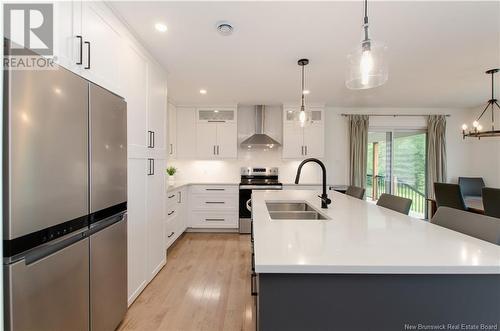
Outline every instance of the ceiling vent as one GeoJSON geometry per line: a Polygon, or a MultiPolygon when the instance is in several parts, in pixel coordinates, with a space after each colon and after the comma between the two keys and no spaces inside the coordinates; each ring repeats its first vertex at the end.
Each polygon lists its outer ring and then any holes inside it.
{"type": "Polygon", "coordinates": [[[221,22],[217,23],[217,31],[223,36],[228,36],[232,34],[234,30],[233,26],[230,23],[226,22],[221,22]]]}

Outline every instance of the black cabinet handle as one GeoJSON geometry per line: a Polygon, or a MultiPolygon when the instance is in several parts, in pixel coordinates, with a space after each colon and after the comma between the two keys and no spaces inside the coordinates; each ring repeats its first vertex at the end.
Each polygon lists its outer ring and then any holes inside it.
{"type": "Polygon", "coordinates": [[[173,144],[170,144],[170,153],[172,156],[173,152],[173,144]]]}
{"type": "Polygon", "coordinates": [[[253,296],[257,296],[258,294],[256,290],[254,285],[256,282],[256,278],[257,274],[253,272],[251,275],[251,295],[253,296]]]}
{"type": "Polygon", "coordinates": [[[149,158],[148,161],[148,176],[154,175],[154,159],[149,158]]]}
{"type": "Polygon", "coordinates": [[[76,62],[77,65],[82,65],[83,63],[83,39],[81,35],[78,35],[75,37],[79,39],[80,48],[79,49],[79,61],[76,62]]]}
{"type": "Polygon", "coordinates": [[[152,131],[152,148],[155,148],[155,133],[156,132],[152,131]]]}
{"type": "Polygon", "coordinates": [[[182,192],[180,191],[177,193],[179,194],[178,199],[178,203],[182,203],[182,192]]]}
{"type": "Polygon", "coordinates": [[[213,149],[213,154],[216,155],[216,147],[214,144],[213,149]]]}
{"type": "Polygon", "coordinates": [[[175,197],[175,194],[168,196],[169,199],[175,197]]]}
{"type": "Polygon", "coordinates": [[[171,232],[170,236],[169,234],[168,237],[169,238],[171,238],[175,233],[176,232],[171,232]]]}
{"type": "Polygon", "coordinates": [[[148,146],[146,147],[151,148],[153,148],[153,144],[152,140],[153,142],[152,134],[153,132],[152,131],[148,131],[148,146]]]}
{"type": "Polygon", "coordinates": [[[217,145],[217,155],[219,155],[219,145],[217,145]]]}
{"type": "Polygon", "coordinates": [[[221,201],[207,201],[204,203],[209,204],[225,204],[225,202],[221,201]]]}
{"type": "Polygon", "coordinates": [[[175,211],[172,211],[168,213],[168,216],[172,215],[175,211]]]}
{"type": "Polygon", "coordinates": [[[88,41],[83,42],[86,44],[87,44],[88,48],[87,49],[87,66],[84,67],[84,69],[90,69],[91,67],[90,52],[91,54],[90,46],[90,42],[88,41]]]}
{"type": "Polygon", "coordinates": [[[205,221],[225,221],[225,219],[221,218],[206,218],[205,221]]]}
{"type": "Polygon", "coordinates": [[[221,188],[207,188],[204,190],[209,191],[225,191],[225,189],[221,188]]]}
{"type": "Polygon", "coordinates": [[[308,155],[308,148],[309,147],[305,146],[305,155],[308,155]]]}

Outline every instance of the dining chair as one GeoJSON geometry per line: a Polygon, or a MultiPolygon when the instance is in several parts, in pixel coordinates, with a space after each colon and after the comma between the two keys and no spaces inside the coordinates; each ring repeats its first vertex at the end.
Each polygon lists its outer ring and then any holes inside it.
{"type": "Polygon", "coordinates": [[[482,177],[459,177],[458,180],[458,184],[463,197],[480,197],[482,194],[482,188],[486,186],[482,177]]]}
{"type": "Polygon", "coordinates": [[[496,218],[484,215],[475,214],[465,211],[447,207],[439,207],[437,211],[431,220],[431,223],[477,238],[500,246],[500,221],[496,218]]]}
{"type": "Polygon", "coordinates": [[[413,200],[405,198],[389,194],[383,193],[379,198],[376,205],[383,207],[396,211],[400,213],[408,215],[413,200]]]}
{"type": "Polygon", "coordinates": [[[500,218],[500,189],[496,188],[492,188],[484,187],[482,190],[482,197],[485,215],[497,218],[500,218]]]}
{"type": "Polygon", "coordinates": [[[460,186],[456,184],[442,183],[435,182],[434,185],[435,198],[437,207],[448,207],[457,209],[461,210],[465,210],[467,209],[465,205],[463,197],[461,193],[460,186]]]}
{"type": "Polygon", "coordinates": [[[349,186],[346,191],[345,194],[359,199],[363,199],[365,192],[365,188],[354,186],[349,186]]]}

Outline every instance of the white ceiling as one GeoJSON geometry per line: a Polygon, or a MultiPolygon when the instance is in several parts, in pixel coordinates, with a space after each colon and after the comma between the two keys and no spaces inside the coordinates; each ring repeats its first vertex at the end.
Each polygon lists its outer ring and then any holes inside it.
{"type": "Polygon", "coordinates": [[[500,67],[500,2],[455,1],[441,2],[405,2],[383,1],[369,2],[370,31],[373,39],[383,41],[389,48],[389,80],[383,87],[362,91],[349,91],[344,84],[347,53],[356,46],[361,37],[362,2],[160,2],[129,1],[110,3],[168,72],[169,98],[178,104],[275,104],[299,101],[300,85],[300,71],[296,63],[299,58],[305,57],[311,60],[306,69],[306,88],[312,90],[306,101],[334,106],[357,107],[475,107],[485,103],[490,96],[490,82],[484,71],[492,67],[500,67]],[[220,20],[227,20],[235,26],[234,35],[225,38],[216,32],[215,25],[220,20]],[[157,32],[153,25],[161,20],[169,27],[166,33],[157,32]],[[207,95],[199,95],[200,88],[208,89],[207,95]]]}

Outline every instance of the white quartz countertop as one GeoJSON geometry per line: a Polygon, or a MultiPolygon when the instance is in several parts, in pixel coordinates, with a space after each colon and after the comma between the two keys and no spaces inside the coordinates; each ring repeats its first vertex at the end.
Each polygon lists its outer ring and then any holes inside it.
{"type": "Polygon", "coordinates": [[[422,220],[416,219],[334,191],[328,191],[333,201],[328,209],[320,209],[319,191],[297,190],[284,190],[282,191],[253,191],[252,196],[255,257],[255,268],[257,273],[362,273],[387,274],[500,274],[500,246],[495,245],[439,226],[422,220]],[[265,201],[287,201],[306,202],[331,219],[327,220],[271,220],[265,201]]]}

